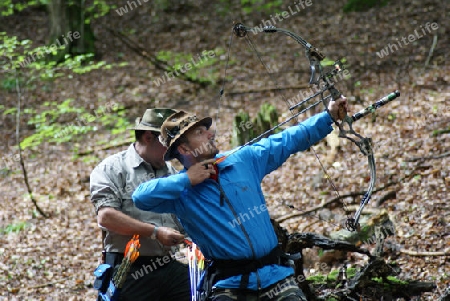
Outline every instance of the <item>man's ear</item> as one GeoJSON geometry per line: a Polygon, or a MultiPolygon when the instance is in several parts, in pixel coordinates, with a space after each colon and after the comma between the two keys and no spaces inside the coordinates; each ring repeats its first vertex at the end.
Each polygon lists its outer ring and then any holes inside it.
{"type": "Polygon", "coordinates": [[[177,146],[177,150],[181,155],[185,155],[189,153],[189,150],[187,146],[183,143],[177,146]]]}
{"type": "Polygon", "coordinates": [[[143,134],[143,138],[146,144],[150,144],[154,139],[157,139],[153,134],[151,131],[145,131],[144,136],[143,134]]]}

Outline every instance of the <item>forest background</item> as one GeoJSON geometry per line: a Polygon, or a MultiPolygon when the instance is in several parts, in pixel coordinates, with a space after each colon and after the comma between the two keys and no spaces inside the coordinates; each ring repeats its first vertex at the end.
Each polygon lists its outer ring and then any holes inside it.
{"type": "MultiPolygon", "coordinates": [[[[0,138],[0,300],[94,300],[93,271],[100,261],[101,236],[89,197],[89,173],[102,159],[127,147],[133,140],[132,132],[126,129],[149,107],[166,107],[182,109],[216,118],[218,146],[223,150],[231,149],[234,116],[244,109],[253,118],[265,102],[276,107],[280,121],[290,116],[277,88],[289,99],[308,93],[309,64],[300,45],[282,35],[249,33],[272,73],[271,78],[242,38],[233,37],[228,61],[228,50],[233,23],[240,22],[253,27],[272,25],[293,31],[321,50],[330,62],[343,57],[348,73],[336,86],[349,98],[350,112],[355,112],[394,90],[402,92],[400,97],[377,111],[376,118],[369,116],[355,123],[355,130],[373,138],[377,169],[377,190],[367,208],[368,213],[385,209],[396,227],[395,235],[387,239],[385,259],[402,267],[401,278],[436,282],[437,290],[423,295],[423,300],[437,300],[450,285],[450,168],[450,99],[449,36],[450,2],[445,0],[380,1],[384,3],[371,8],[368,1],[286,1],[234,0],[206,1],[202,0],[68,1],[57,0],[24,2],[2,0],[0,30],[0,138]],[[224,96],[218,99],[225,77],[224,96]],[[22,167],[27,170],[26,182],[22,167]]],[[[337,217],[343,215],[342,201],[349,207],[357,205],[369,179],[367,163],[354,145],[343,139],[330,138],[318,144],[314,149],[341,195],[354,195],[325,206],[336,195],[312,151],[294,155],[283,166],[266,177],[262,185],[267,197],[267,206],[272,216],[283,220],[282,225],[290,232],[311,232],[327,235],[338,230],[337,217]],[[295,215],[285,202],[302,209],[295,215]],[[312,214],[301,214],[313,208],[312,214]]],[[[305,273],[310,276],[322,272],[323,252],[311,249],[307,254],[305,273]]],[[[356,266],[364,264],[364,257],[349,255],[344,259],[356,266]]],[[[327,269],[339,268],[340,262],[328,262],[327,269]]]]}

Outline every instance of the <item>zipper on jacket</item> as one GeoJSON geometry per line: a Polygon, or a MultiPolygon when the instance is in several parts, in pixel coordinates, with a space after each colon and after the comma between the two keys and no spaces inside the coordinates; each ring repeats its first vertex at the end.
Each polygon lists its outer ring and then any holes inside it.
{"type": "MultiPolygon", "coordinates": [[[[220,203],[222,207],[224,201],[226,202],[232,213],[236,219],[237,220],[239,219],[238,215],[227,196],[226,195],[221,185],[218,177],[217,183],[219,188],[220,194],[220,203]]],[[[256,255],[253,244],[252,243],[249,235],[242,223],[239,223],[239,225],[246,238],[251,249],[253,255],[253,259],[256,260],[256,255]]],[[[257,289],[259,290],[261,287],[261,283],[258,271],[257,269],[255,272],[257,280],[257,289]]]]}

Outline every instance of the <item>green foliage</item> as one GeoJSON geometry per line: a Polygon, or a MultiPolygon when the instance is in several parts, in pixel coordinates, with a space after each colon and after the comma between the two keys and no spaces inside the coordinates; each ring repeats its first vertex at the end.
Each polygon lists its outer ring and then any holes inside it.
{"type": "Polygon", "coordinates": [[[85,163],[86,164],[93,164],[98,163],[101,159],[99,157],[92,155],[81,156],[81,161],[85,163]]]}
{"type": "MultiPolygon", "coordinates": [[[[239,7],[243,14],[251,14],[252,12],[271,13],[276,13],[278,8],[282,7],[283,1],[281,0],[266,1],[262,0],[238,0],[239,7]]],[[[224,15],[229,13],[237,9],[233,5],[232,7],[232,2],[228,0],[221,0],[218,4],[216,9],[219,14],[224,15]]]]}
{"type": "MultiPolygon", "coordinates": [[[[310,281],[315,284],[333,284],[337,281],[338,281],[339,270],[338,269],[334,269],[327,275],[317,274],[319,275],[312,275],[306,278],[309,282],[310,281]]],[[[356,268],[347,268],[346,271],[347,278],[349,279],[354,277],[357,271],[356,268]]]]}
{"type": "Polygon", "coordinates": [[[157,59],[166,63],[169,67],[169,72],[172,72],[174,76],[181,73],[186,77],[194,81],[203,82],[206,84],[213,84],[217,81],[218,73],[214,71],[215,69],[210,66],[214,66],[219,69],[220,58],[219,60],[220,55],[224,54],[225,50],[221,48],[216,48],[216,49],[199,53],[194,55],[169,51],[159,51],[156,56],[157,59]]]}
{"type": "Polygon", "coordinates": [[[6,226],[7,227],[1,228],[0,229],[0,234],[18,233],[26,228],[28,224],[24,221],[20,221],[6,226]]]}
{"type": "MultiPolygon", "coordinates": [[[[327,57],[325,57],[320,63],[321,65],[325,67],[328,66],[334,66],[336,62],[337,61],[332,60],[327,57]]],[[[347,59],[345,58],[341,58],[340,60],[343,64],[347,62],[347,59]]]]}
{"type": "Polygon", "coordinates": [[[326,57],[320,62],[321,65],[325,67],[326,66],[333,66],[335,63],[335,61],[330,59],[326,57]]]}
{"type": "MultiPolygon", "coordinates": [[[[70,78],[74,75],[70,73],[83,74],[98,69],[110,69],[113,65],[102,61],[96,62],[92,60],[94,54],[85,54],[71,57],[68,53],[62,62],[58,63],[46,59],[47,55],[55,55],[58,51],[66,46],[55,47],[42,46],[31,48],[32,42],[28,40],[19,41],[16,36],[9,37],[5,32],[0,32],[0,58],[3,58],[0,62],[0,72],[9,74],[2,83],[2,87],[8,90],[11,90],[11,83],[16,76],[23,78],[27,77],[28,81],[23,82],[26,86],[31,81],[38,79],[43,81],[50,80],[66,75],[70,78]]],[[[123,62],[114,66],[123,66],[123,62]]]]}
{"type": "MultiPolygon", "coordinates": [[[[250,119],[249,114],[245,112],[241,112],[234,117],[233,124],[233,128],[232,145],[235,146],[241,145],[249,141],[272,128],[273,127],[278,124],[278,114],[275,107],[270,104],[266,103],[261,105],[260,109],[255,118],[251,122],[250,119]]],[[[266,135],[272,134],[281,131],[278,129],[266,135]]]]}
{"type": "Polygon", "coordinates": [[[246,112],[241,111],[234,117],[233,122],[232,145],[235,146],[242,145],[251,140],[254,136],[253,123],[251,122],[249,114],[246,112]]]}
{"type": "MultiPolygon", "coordinates": [[[[0,16],[8,16],[12,15],[16,12],[20,12],[25,9],[40,6],[45,7],[49,4],[50,0],[31,0],[24,2],[19,2],[11,0],[0,0],[0,16]]],[[[84,11],[86,19],[85,18],[85,23],[88,24],[91,22],[91,18],[95,18],[94,19],[102,17],[109,13],[111,10],[116,8],[118,6],[109,4],[104,0],[94,0],[92,5],[85,7],[84,11]]]]}
{"type": "MultiPolygon", "coordinates": [[[[42,87],[44,82],[50,82],[59,77],[64,76],[71,78],[76,74],[82,74],[98,69],[109,69],[115,66],[122,66],[127,63],[112,65],[102,61],[96,62],[92,60],[93,54],[80,55],[73,57],[66,55],[64,61],[60,63],[46,60],[45,55],[50,53],[54,54],[58,51],[59,47],[31,47],[32,42],[28,40],[19,41],[16,36],[10,37],[5,32],[0,32],[0,56],[3,60],[0,66],[0,71],[5,74],[0,87],[10,92],[16,91],[16,77],[23,91],[33,89],[34,85],[42,87]]],[[[61,103],[53,102],[46,102],[38,110],[26,108],[22,111],[26,117],[28,124],[35,127],[35,132],[21,141],[21,148],[37,146],[44,142],[61,143],[80,139],[81,135],[95,130],[102,126],[109,128],[114,133],[119,133],[125,131],[129,121],[123,116],[125,112],[117,104],[101,107],[91,112],[81,107],[76,106],[73,99],[67,99],[61,103]]],[[[6,108],[2,115],[16,114],[16,107],[6,108]]]]}
{"type": "MultiPolygon", "coordinates": [[[[1,88],[9,92],[14,92],[16,89],[16,78],[13,76],[6,76],[2,79],[1,84],[1,88]]],[[[24,81],[19,79],[19,83],[24,81]]]]}
{"type": "Polygon", "coordinates": [[[25,138],[21,143],[21,147],[24,148],[36,146],[45,141],[58,143],[71,141],[73,137],[78,134],[84,134],[93,129],[92,126],[86,126],[81,123],[74,123],[64,124],[58,121],[67,116],[67,120],[73,120],[75,115],[84,113],[84,109],[72,107],[72,99],[68,99],[60,104],[53,102],[47,102],[42,105],[46,108],[38,114],[33,110],[29,110],[28,125],[35,125],[35,131],[32,135],[25,138]]]}
{"type": "Polygon", "coordinates": [[[19,2],[15,1],[14,4],[12,0],[1,0],[0,3],[0,15],[2,16],[6,16],[13,15],[15,11],[16,12],[19,12],[29,7],[37,6],[42,5],[44,5],[48,2],[45,0],[31,0],[27,2],[19,2]]]}
{"type": "MultiPolygon", "coordinates": [[[[85,8],[85,12],[87,16],[91,16],[95,19],[105,16],[107,14],[113,9],[117,8],[117,6],[108,4],[106,1],[102,0],[94,0],[91,6],[89,6],[85,8]]],[[[88,17],[85,21],[86,24],[90,23],[91,19],[88,17]]]]}
{"type": "Polygon", "coordinates": [[[409,283],[406,281],[401,280],[396,277],[392,276],[387,276],[386,278],[389,282],[399,284],[405,284],[405,285],[409,283]]]}
{"type": "Polygon", "coordinates": [[[123,133],[129,125],[129,122],[125,116],[125,110],[120,106],[116,104],[100,107],[91,113],[82,107],[75,106],[72,99],[66,99],[63,103],[51,102],[46,102],[43,104],[44,110],[37,112],[32,109],[24,111],[27,115],[28,124],[35,127],[35,132],[31,135],[25,138],[21,143],[22,148],[32,147],[37,146],[44,142],[55,143],[59,143],[79,141],[83,139],[85,134],[97,130],[100,126],[105,127],[111,130],[113,134],[123,133]]]}
{"type": "Polygon", "coordinates": [[[393,276],[388,276],[385,278],[379,277],[375,277],[371,278],[372,281],[382,285],[385,289],[389,289],[391,285],[406,285],[409,283],[405,281],[403,281],[393,276]]]}
{"type": "Polygon", "coordinates": [[[348,0],[343,9],[344,12],[360,12],[369,10],[371,8],[381,6],[385,6],[390,1],[388,0],[348,0]]]}
{"type": "Polygon", "coordinates": [[[128,127],[130,127],[130,123],[126,117],[125,115],[127,111],[123,109],[123,106],[118,106],[117,109],[114,109],[114,114],[106,114],[102,116],[102,114],[99,120],[103,127],[104,127],[110,131],[112,135],[117,135],[122,133],[125,132],[128,127]]]}
{"type": "MultiPolygon", "coordinates": [[[[339,269],[333,269],[328,275],[324,275],[320,274],[307,277],[307,280],[316,286],[326,286],[329,288],[335,288],[340,286],[341,284],[338,279],[339,273],[339,269]]],[[[407,285],[408,282],[401,280],[394,276],[387,276],[386,278],[376,277],[371,278],[372,284],[383,285],[387,290],[392,285],[407,285]]],[[[346,275],[347,279],[351,279],[355,277],[358,271],[356,268],[346,268],[346,275]]]]}
{"type": "Polygon", "coordinates": [[[327,282],[327,275],[313,275],[308,277],[307,276],[307,280],[315,284],[326,284],[327,282]]]}
{"type": "MultiPolygon", "coordinates": [[[[331,271],[330,272],[327,276],[327,279],[331,281],[335,281],[339,280],[337,279],[339,274],[339,270],[337,269],[335,269],[331,271]]],[[[348,278],[350,278],[354,277],[357,271],[356,268],[347,268],[346,270],[346,274],[348,278]]]]}
{"type": "Polygon", "coordinates": [[[165,0],[154,0],[153,3],[155,5],[155,9],[158,10],[167,11],[172,5],[171,1],[165,0]]]}
{"type": "Polygon", "coordinates": [[[256,0],[240,0],[241,4],[242,10],[245,14],[249,14],[253,12],[253,11],[264,12],[271,12],[275,9],[280,7],[283,3],[283,1],[279,0],[272,1],[256,0]]]}
{"type": "Polygon", "coordinates": [[[397,117],[396,113],[390,112],[388,115],[387,119],[390,121],[393,121],[397,119],[397,117]]]}
{"type": "MultiPolygon", "coordinates": [[[[255,134],[258,135],[262,134],[263,132],[267,131],[273,127],[278,124],[278,114],[275,107],[272,105],[267,103],[263,103],[265,104],[262,104],[254,122],[255,126],[255,134]]],[[[276,133],[280,131],[281,130],[277,129],[276,130],[268,134],[267,136],[271,134],[276,133]]]]}
{"type": "Polygon", "coordinates": [[[434,137],[441,135],[450,133],[450,127],[449,127],[445,129],[443,129],[433,130],[431,136],[434,137]]]}

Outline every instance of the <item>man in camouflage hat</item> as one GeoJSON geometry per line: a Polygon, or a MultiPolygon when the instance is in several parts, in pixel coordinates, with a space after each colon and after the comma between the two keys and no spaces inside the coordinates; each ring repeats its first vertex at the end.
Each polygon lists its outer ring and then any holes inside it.
{"type": "Polygon", "coordinates": [[[183,111],[178,112],[167,118],[161,128],[161,140],[168,149],[164,156],[165,160],[178,159],[183,165],[185,169],[178,174],[142,183],[135,191],[132,196],[136,206],[141,209],[176,214],[192,240],[198,245],[206,259],[211,260],[202,279],[201,291],[205,300],[223,301],[244,300],[274,300],[281,301],[307,300],[298,284],[305,279],[294,278],[294,271],[286,257],[278,247],[278,240],[272,225],[261,186],[261,182],[265,176],[278,168],[293,154],[305,150],[325,137],[332,131],[333,121],[342,120],[347,109],[346,97],[330,102],[327,110],[281,132],[247,146],[221,155],[214,143],[215,132],[210,129],[212,122],[211,117],[201,118],[183,111]]]}

